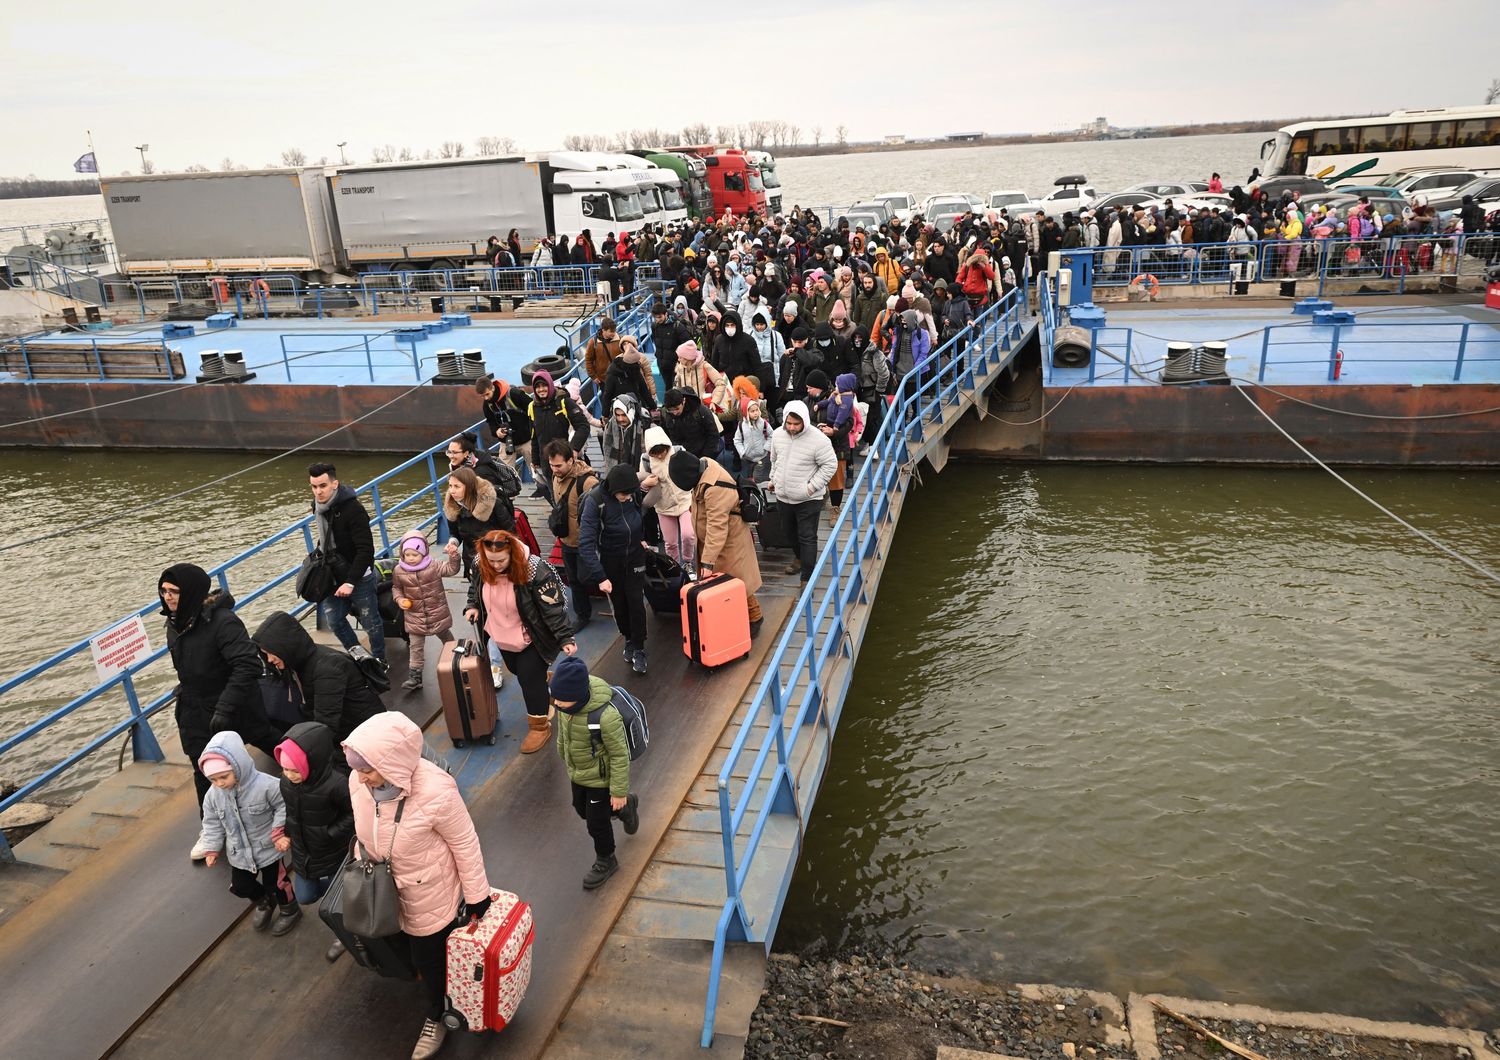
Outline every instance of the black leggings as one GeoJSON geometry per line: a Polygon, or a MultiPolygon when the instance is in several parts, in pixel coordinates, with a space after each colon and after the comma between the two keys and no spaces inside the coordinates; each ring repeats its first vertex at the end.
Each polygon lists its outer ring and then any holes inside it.
{"type": "Polygon", "coordinates": [[[281,862],[277,861],[268,866],[252,872],[231,866],[230,892],[237,896],[257,903],[269,898],[274,905],[291,905],[294,900],[293,896],[285,892],[279,885],[278,879],[281,862]]]}
{"type": "Polygon", "coordinates": [[[533,644],[520,651],[512,651],[501,648],[500,652],[508,670],[516,677],[520,686],[528,715],[545,716],[548,712],[550,701],[547,682],[547,663],[533,644]]]}
{"type": "Polygon", "coordinates": [[[644,649],[646,637],[646,616],[644,598],[644,556],[637,550],[629,558],[615,554],[600,554],[600,562],[612,589],[610,597],[617,626],[629,649],[644,649]]]}
{"type": "Polygon", "coordinates": [[[440,1020],[446,1008],[446,986],[447,966],[446,943],[448,937],[459,924],[457,913],[454,920],[434,934],[423,936],[409,936],[413,966],[420,975],[428,1004],[424,1018],[434,1021],[440,1020]]]}

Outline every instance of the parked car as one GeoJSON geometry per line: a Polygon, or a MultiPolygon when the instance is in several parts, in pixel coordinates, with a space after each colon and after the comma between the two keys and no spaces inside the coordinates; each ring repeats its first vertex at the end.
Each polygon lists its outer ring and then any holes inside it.
{"type": "Polygon", "coordinates": [[[908,192],[887,192],[874,195],[874,200],[885,203],[892,215],[904,222],[909,221],[912,215],[917,209],[917,200],[908,192]]]}
{"type": "Polygon", "coordinates": [[[1444,168],[1440,169],[1418,169],[1399,171],[1390,175],[1378,182],[1382,186],[1400,191],[1409,200],[1418,195],[1426,195],[1429,199],[1447,194],[1454,189],[1477,179],[1482,174],[1469,170],[1444,168]]]}
{"type": "Polygon", "coordinates": [[[867,232],[872,232],[880,228],[883,223],[880,214],[872,211],[851,209],[837,216],[847,219],[851,231],[861,227],[867,232]]]}
{"type": "MultiPolygon", "coordinates": [[[[1403,209],[1407,206],[1407,202],[1398,196],[1365,195],[1376,215],[1382,217],[1389,214],[1400,218],[1403,209]]],[[[1341,217],[1346,217],[1349,209],[1359,202],[1361,196],[1356,194],[1335,194],[1311,201],[1311,205],[1326,205],[1338,212],[1341,217]]]]}
{"type": "Polygon", "coordinates": [[[1126,191],[1103,196],[1090,201],[1086,208],[1095,213],[1105,209],[1114,209],[1137,206],[1152,201],[1152,194],[1141,191],[1126,191]]]}
{"type": "Polygon", "coordinates": [[[872,213],[878,216],[882,225],[890,221],[894,216],[889,207],[885,202],[878,200],[867,200],[854,203],[849,209],[855,212],[872,213]]]}
{"type": "Polygon", "coordinates": [[[1232,202],[1229,196],[1205,192],[1192,196],[1167,196],[1162,198],[1149,200],[1139,204],[1142,208],[1149,209],[1153,206],[1163,211],[1169,198],[1175,210],[1182,212],[1191,209],[1205,211],[1212,207],[1217,207],[1222,211],[1232,210],[1232,202]]]}
{"type": "Polygon", "coordinates": [[[1322,181],[1316,178],[1292,175],[1267,178],[1256,182],[1255,187],[1259,187],[1274,204],[1284,191],[1299,192],[1305,199],[1315,196],[1331,194],[1330,188],[1322,181]]]}
{"type": "Polygon", "coordinates": [[[987,206],[988,210],[995,211],[1006,209],[1013,212],[1016,207],[1028,204],[1032,201],[1027,193],[1018,189],[1004,189],[989,192],[987,206]]]}
{"type": "MultiPolygon", "coordinates": [[[[1043,212],[1050,216],[1059,217],[1066,211],[1078,212],[1093,200],[1099,197],[1097,191],[1086,183],[1086,177],[1078,175],[1062,177],[1055,181],[1056,189],[1044,197],[1027,204],[1021,208],[1023,212],[1043,212]]],[[[1012,210],[1013,215],[1017,212],[1012,210]]]]}
{"type": "Polygon", "coordinates": [[[1395,196],[1405,198],[1399,190],[1388,186],[1376,184],[1339,184],[1332,187],[1331,191],[1336,194],[1367,195],[1385,197],[1395,196]]]}
{"type": "Polygon", "coordinates": [[[1441,217],[1445,217],[1460,210],[1464,196],[1472,196],[1476,203],[1482,204],[1495,199],[1500,199],[1500,177],[1488,176],[1481,176],[1447,193],[1428,197],[1428,205],[1437,210],[1441,217]]]}
{"type": "Polygon", "coordinates": [[[933,220],[934,214],[960,207],[965,210],[983,211],[985,202],[977,196],[968,193],[954,192],[944,192],[931,195],[923,200],[921,214],[929,221],[933,220]]]}
{"type": "Polygon", "coordinates": [[[1201,192],[1205,193],[1209,190],[1207,182],[1158,182],[1138,183],[1124,190],[1124,192],[1147,192],[1152,199],[1176,198],[1194,195],[1201,192]]]}

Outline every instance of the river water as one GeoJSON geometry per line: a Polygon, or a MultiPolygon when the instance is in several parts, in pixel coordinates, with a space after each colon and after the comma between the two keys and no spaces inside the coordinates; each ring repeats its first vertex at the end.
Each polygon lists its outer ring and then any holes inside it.
{"type": "MultiPolygon", "coordinates": [[[[1492,1026],[1500,1016],[1500,854],[1494,845],[1500,754],[1499,596],[1315,471],[951,465],[908,504],[777,944],[883,947],[985,976],[1070,982],[1119,990],[1163,990],[1235,1000],[1492,1026]]],[[[0,544],[55,532],[58,536],[0,554],[12,603],[0,613],[11,674],[151,599],[159,570],[174,561],[216,564],[306,513],[305,457],[289,458],[182,499],[160,498],[258,462],[253,454],[0,453],[0,544]]],[[[1263,136],[918,151],[783,160],[779,169],[787,205],[839,203],[884,190],[1046,190],[1057,175],[1082,171],[1102,191],[1150,178],[1245,177],[1263,136]]],[[[1493,566],[1500,564],[1500,495],[1494,475],[1356,472],[1353,479],[1415,522],[1493,566]]],[[[123,713],[117,696],[0,760],[0,776],[26,778],[123,713]]],[[[0,733],[10,733],[92,683],[88,658],[0,705],[0,733]]],[[[85,197],[0,203],[0,226],[90,217],[98,201],[85,197]]],[[[296,562],[302,547],[294,540],[250,568],[238,590],[296,562]]],[[[114,753],[97,755],[47,797],[63,799],[115,765],[114,753]]],[[[391,465],[388,457],[339,459],[343,479],[360,482],[391,465]]],[[[149,694],[170,686],[165,674],[145,683],[149,694]]]]}
{"type": "MultiPolygon", "coordinates": [[[[1392,523],[1319,471],[951,465],[907,503],[777,939],[777,947],[871,947],[993,978],[1172,993],[1278,1006],[1495,1026],[1500,1011],[1500,853],[1494,841],[1500,787],[1500,590],[1392,523]]],[[[1500,567],[1500,492],[1492,475],[1358,471],[1355,483],[1459,550],[1500,567]]]]}

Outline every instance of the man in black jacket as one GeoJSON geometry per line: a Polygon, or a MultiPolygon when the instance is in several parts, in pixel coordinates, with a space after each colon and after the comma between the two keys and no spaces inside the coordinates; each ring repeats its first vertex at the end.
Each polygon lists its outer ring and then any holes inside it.
{"type": "MultiPolygon", "coordinates": [[[[348,654],[330,646],[316,644],[303,626],[287,612],[277,611],[270,614],[258,627],[253,638],[262,655],[289,679],[297,681],[303,697],[304,714],[330,728],[338,745],[362,722],[384,710],[385,706],[356,663],[348,654]]],[[[339,769],[348,771],[341,748],[335,751],[334,762],[339,769]]]]}
{"type": "Polygon", "coordinates": [[[719,334],[707,354],[707,361],[731,381],[742,376],[756,377],[761,358],[755,340],[746,333],[744,324],[738,312],[732,309],[724,313],[719,334]]]}
{"type": "Polygon", "coordinates": [[[651,331],[658,371],[663,381],[669,381],[674,378],[677,361],[676,350],[684,342],[693,340],[692,331],[684,322],[668,313],[668,306],[659,299],[653,306],[651,331]]]}
{"type": "Polygon", "coordinates": [[[374,549],[368,514],[351,487],[339,483],[334,464],[319,462],[308,467],[320,547],[333,569],[337,584],[334,593],[320,602],[325,622],[346,649],[359,643],[347,619],[352,608],[369,637],[371,654],[382,662],[386,662],[383,626],[377,600],[377,579],[373,569],[374,549]]]}
{"type": "Polygon", "coordinates": [[[721,433],[713,414],[703,406],[700,396],[682,389],[673,389],[668,392],[664,405],[663,426],[672,442],[699,457],[716,457],[720,449],[721,433]]]}
{"type": "Polygon", "coordinates": [[[503,380],[488,375],[480,378],[476,384],[476,391],[483,399],[484,415],[493,438],[501,446],[498,458],[508,466],[515,468],[517,450],[524,450],[531,437],[531,426],[529,412],[531,397],[522,388],[511,386],[503,380]]]}

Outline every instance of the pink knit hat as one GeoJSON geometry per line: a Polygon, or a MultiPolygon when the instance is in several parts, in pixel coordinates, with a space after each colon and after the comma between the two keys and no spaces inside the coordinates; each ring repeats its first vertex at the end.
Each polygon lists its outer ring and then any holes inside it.
{"type": "Polygon", "coordinates": [[[223,772],[232,772],[232,766],[228,759],[216,753],[205,753],[199,759],[199,768],[205,777],[210,777],[223,772]]]}
{"type": "Polygon", "coordinates": [[[691,341],[685,341],[677,347],[676,354],[679,360],[687,361],[691,363],[701,360],[702,355],[701,351],[695,343],[691,341]]]}
{"type": "Polygon", "coordinates": [[[275,758],[282,768],[294,770],[305,778],[309,777],[310,771],[309,764],[305,751],[291,739],[286,739],[274,747],[275,758]]]}

